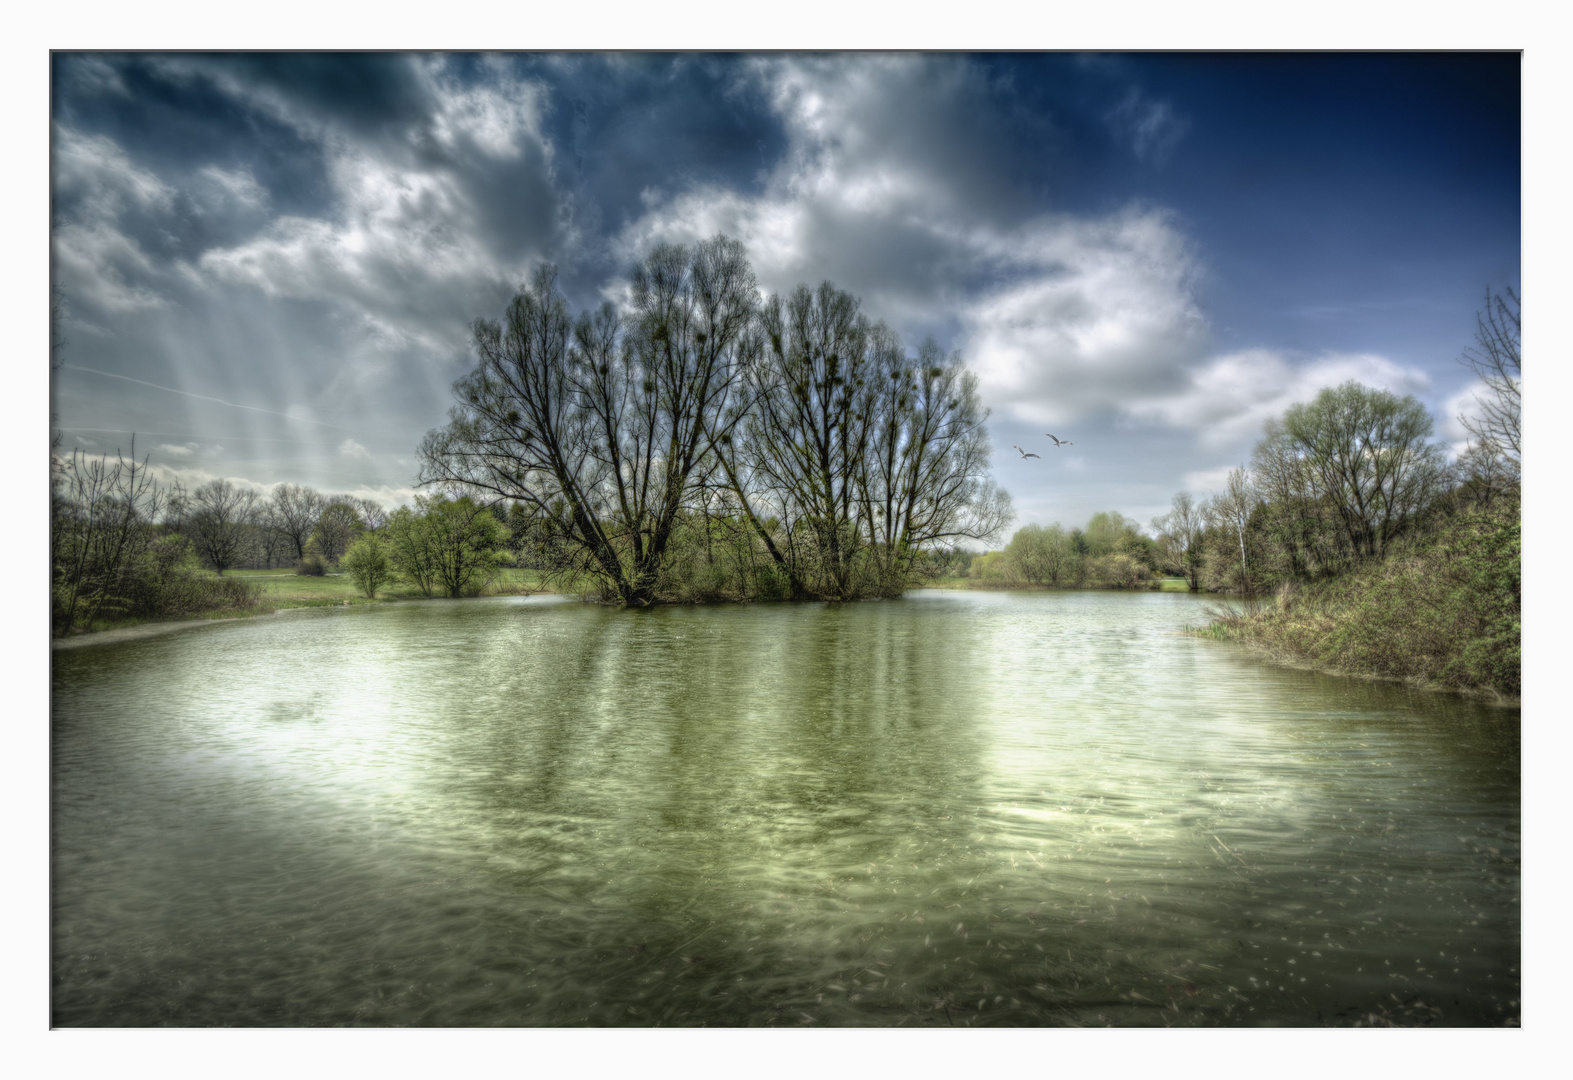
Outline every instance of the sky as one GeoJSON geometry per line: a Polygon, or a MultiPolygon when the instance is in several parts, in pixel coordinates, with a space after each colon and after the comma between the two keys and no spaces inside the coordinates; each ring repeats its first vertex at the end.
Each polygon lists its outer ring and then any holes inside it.
{"type": "Polygon", "coordinates": [[[1105,509],[1148,523],[1182,489],[1203,497],[1248,458],[1266,420],[1348,378],[1419,398],[1437,419],[1436,440],[1458,450],[1476,386],[1460,359],[1487,291],[1520,287],[1520,56],[1508,53],[1005,53],[112,54],[55,52],[50,75],[51,277],[67,308],[51,399],[63,452],[135,450],[188,488],[218,476],[263,489],[287,481],[397,504],[412,499],[420,437],[445,421],[453,381],[473,367],[467,325],[496,314],[540,260],[553,262],[576,309],[608,297],[653,244],[729,234],[744,242],[765,292],[832,280],[915,347],[929,334],[979,375],[997,478],[1014,498],[1016,524],[1080,524],[1105,509]]]}

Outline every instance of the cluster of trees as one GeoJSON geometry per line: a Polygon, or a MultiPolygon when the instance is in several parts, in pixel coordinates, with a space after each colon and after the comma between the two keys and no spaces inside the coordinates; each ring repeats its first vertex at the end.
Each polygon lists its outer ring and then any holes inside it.
{"type": "Polygon", "coordinates": [[[209,611],[254,607],[261,593],[255,585],[222,578],[226,569],[294,566],[300,573],[326,573],[359,533],[385,525],[389,513],[373,501],[325,494],[301,485],[278,484],[268,496],[221,477],[188,491],[180,482],[161,484],[152,476],[148,457],[136,458],[134,443],[131,455],[90,457],[79,451],[53,460],[51,505],[52,615],[57,632],[130,619],[169,618],[209,611]],[[205,569],[218,573],[217,582],[200,571],[205,569]]]}
{"type": "Polygon", "coordinates": [[[178,483],[172,486],[163,520],[167,527],[188,536],[200,558],[221,576],[228,568],[265,569],[294,565],[299,573],[320,574],[333,567],[360,531],[382,527],[389,512],[375,501],[346,495],[327,495],[307,486],[284,483],[276,485],[268,496],[219,478],[186,493],[178,483]]]}
{"type": "Polygon", "coordinates": [[[416,496],[414,507],[399,507],[380,528],[364,530],[349,546],[340,564],[370,599],[387,583],[397,580],[413,585],[430,598],[439,592],[450,597],[473,595],[495,580],[504,564],[512,561],[509,552],[511,534],[490,509],[467,496],[416,496]]]}
{"type": "Polygon", "coordinates": [[[278,484],[266,495],[221,478],[187,492],[180,483],[160,484],[150,471],[148,458],[130,456],[90,458],[79,451],[55,460],[51,511],[52,615],[57,634],[120,622],[254,608],[262,595],[258,584],[223,576],[226,569],[294,566],[298,574],[322,574],[339,565],[370,596],[397,579],[429,595],[461,596],[479,592],[512,557],[513,537],[489,509],[467,497],[423,496],[391,513],[373,501],[325,494],[299,484],[278,484]]]}
{"type": "Polygon", "coordinates": [[[1418,401],[1351,383],[1324,391],[1267,426],[1248,466],[1232,472],[1225,491],[1198,506],[1183,493],[1154,525],[1169,567],[1186,572],[1194,587],[1275,597],[1217,625],[1225,632],[1259,640],[1276,650],[1341,670],[1519,693],[1521,653],[1521,370],[1519,298],[1511,289],[1504,295],[1488,294],[1473,346],[1462,358],[1484,385],[1478,416],[1460,418],[1472,436],[1467,451],[1451,463],[1430,439],[1433,421],[1418,401]]]}
{"type": "Polygon", "coordinates": [[[1350,382],[1321,391],[1313,401],[1293,406],[1280,419],[1269,421],[1248,465],[1231,471],[1223,491],[1200,503],[1184,492],[1175,495],[1169,513],[1152,520],[1163,568],[1186,576],[1193,589],[1260,595],[1288,584],[1330,579],[1391,554],[1396,547],[1428,537],[1462,513],[1503,511],[1517,517],[1518,457],[1502,454],[1493,443],[1479,439],[1454,463],[1431,440],[1433,421],[1419,401],[1350,382]]]}
{"type": "Polygon", "coordinates": [[[891,330],[861,315],[857,299],[829,284],[763,298],[741,244],[720,236],[693,247],[662,245],[636,268],[624,312],[609,303],[575,316],[556,290],[553,268],[545,267],[514,297],[501,321],[480,320],[472,327],[478,367],[455,385],[456,404],[447,427],[429,433],[421,447],[423,483],[445,483],[511,503],[508,525],[530,565],[595,583],[604,595],[633,607],[666,601],[764,597],[845,599],[895,594],[920,573],[933,550],[995,533],[1010,517],[1009,499],[987,475],[987,439],[974,376],[930,341],[911,354],[891,330]]]}
{"type": "Polygon", "coordinates": [[[1057,588],[1149,588],[1163,574],[1164,554],[1155,540],[1143,533],[1137,523],[1115,511],[1095,513],[1085,528],[1065,529],[1059,522],[1047,527],[1031,524],[1018,529],[1004,550],[975,557],[970,561],[969,576],[980,583],[1006,586],[1029,585],[1057,588]]]}
{"type": "Polygon", "coordinates": [[[969,576],[983,584],[1139,588],[1164,574],[1184,576],[1192,590],[1260,596],[1291,587],[1336,579],[1402,551],[1441,544],[1444,534],[1457,539],[1457,530],[1488,528],[1494,550],[1514,547],[1496,532],[1517,529],[1521,467],[1521,411],[1520,304],[1511,289],[1503,295],[1488,294],[1473,345],[1463,358],[1485,386],[1477,417],[1460,417],[1472,436],[1468,450],[1452,463],[1433,439],[1433,420],[1420,401],[1350,382],[1325,390],[1268,422],[1248,464],[1230,472],[1222,491],[1202,500],[1185,491],[1174,495],[1169,512],[1151,520],[1151,535],[1117,512],[1096,514],[1084,529],[1031,525],[1019,529],[1004,550],[971,557],[969,576]]]}
{"type": "Polygon", "coordinates": [[[201,488],[189,498],[180,488],[158,484],[149,471],[147,459],[130,456],[90,458],[76,451],[67,458],[54,458],[51,498],[51,615],[58,634],[109,622],[173,617],[211,611],[254,607],[261,590],[242,582],[212,578],[204,574],[196,536],[210,539],[214,501],[228,509],[228,502],[201,488]]]}

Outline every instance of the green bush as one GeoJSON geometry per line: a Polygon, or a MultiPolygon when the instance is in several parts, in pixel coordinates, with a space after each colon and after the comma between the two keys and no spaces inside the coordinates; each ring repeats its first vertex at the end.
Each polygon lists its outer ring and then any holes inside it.
{"type": "Polygon", "coordinates": [[[1261,604],[1240,615],[1219,614],[1212,633],[1252,642],[1285,656],[1336,671],[1435,684],[1460,689],[1484,689],[1516,697],[1521,691],[1521,529],[1516,503],[1456,518],[1432,534],[1400,544],[1386,559],[1368,561],[1335,578],[1306,586],[1281,588],[1274,603],[1261,604]]]}
{"type": "Polygon", "coordinates": [[[368,532],[362,534],[351,543],[340,561],[340,567],[349,574],[359,589],[370,599],[375,599],[377,591],[392,578],[393,569],[381,537],[376,533],[368,532]]]}
{"type": "Polygon", "coordinates": [[[328,571],[328,560],[315,551],[308,550],[297,562],[294,569],[295,574],[305,576],[325,576],[328,571]]]}

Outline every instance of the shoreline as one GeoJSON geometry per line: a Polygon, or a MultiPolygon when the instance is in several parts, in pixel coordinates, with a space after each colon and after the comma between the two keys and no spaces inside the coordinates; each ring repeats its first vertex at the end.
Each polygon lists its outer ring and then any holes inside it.
{"type": "Polygon", "coordinates": [[[1456,694],[1488,705],[1518,709],[1522,708],[1521,697],[1506,695],[1487,687],[1471,686],[1467,687],[1451,686],[1430,680],[1376,674],[1346,669],[1314,662],[1287,652],[1261,640],[1240,636],[1221,637],[1208,632],[1213,623],[1206,627],[1192,627],[1182,632],[1189,636],[1236,646],[1258,659],[1281,667],[1339,678],[1348,678],[1396,684],[1421,692],[1456,694]]]}
{"type": "Polygon", "coordinates": [[[376,605],[439,600],[470,600],[549,595],[562,595],[549,590],[529,590],[522,592],[501,593],[475,597],[392,597],[371,601],[306,604],[278,607],[272,609],[211,616],[193,616],[179,619],[152,621],[50,638],[51,651],[101,644],[110,644],[159,636],[185,629],[274,618],[294,612],[321,610],[332,611],[376,605]]]}

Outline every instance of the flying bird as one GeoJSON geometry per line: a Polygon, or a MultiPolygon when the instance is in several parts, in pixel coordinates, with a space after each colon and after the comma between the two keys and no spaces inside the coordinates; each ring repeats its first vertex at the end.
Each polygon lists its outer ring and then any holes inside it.
{"type": "Polygon", "coordinates": [[[1068,440],[1061,440],[1054,436],[1050,433],[1046,433],[1047,437],[1051,438],[1055,442],[1056,448],[1065,445],[1074,445],[1068,440]]]}
{"type": "Polygon", "coordinates": [[[1023,459],[1030,458],[1040,458],[1039,454],[1026,452],[1018,446],[1013,445],[1013,448],[1017,449],[1023,459]]]}

